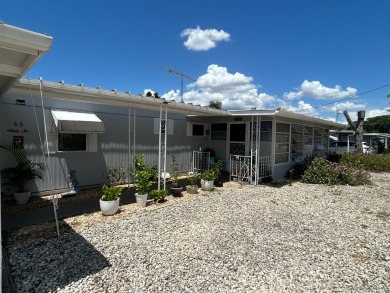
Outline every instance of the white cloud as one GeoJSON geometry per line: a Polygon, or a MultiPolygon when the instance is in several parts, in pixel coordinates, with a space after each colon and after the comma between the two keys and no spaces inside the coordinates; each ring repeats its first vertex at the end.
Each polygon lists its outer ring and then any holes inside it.
{"type": "Polygon", "coordinates": [[[147,96],[146,95],[149,91],[152,95],[153,97],[155,93],[156,92],[150,89],[145,89],[143,95],[143,96],[147,96]]]}
{"type": "MultiPolygon", "coordinates": [[[[226,110],[241,110],[254,108],[259,109],[275,109],[280,107],[285,110],[304,115],[318,118],[322,116],[326,117],[330,120],[335,121],[337,111],[349,110],[352,115],[358,110],[365,109],[366,105],[362,103],[355,103],[348,101],[334,103],[333,105],[318,108],[303,100],[297,100],[285,98],[281,99],[274,95],[259,92],[260,86],[254,84],[253,78],[238,72],[234,73],[230,73],[226,67],[219,66],[214,64],[208,66],[207,71],[204,75],[198,77],[196,81],[187,86],[188,91],[184,93],[184,102],[206,106],[212,101],[218,101],[222,102],[222,108],[226,110]]],[[[181,99],[179,90],[172,90],[161,97],[166,99],[180,101],[181,99]]],[[[339,114],[339,119],[343,118],[343,114],[339,114]]]]}
{"type": "Polygon", "coordinates": [[[283,95],[285,98],[290,100],[303,98],[304,97],[317,99],[321,100],[322,99],[340,99],[356,95],[357,89],[349,87],[344,91],[338,84],[333,88],[326,87],[318,81],[309,81],[305,80],[301,85],[299,90],[292,92],[287,92],[283,95]]]}
{"type": "Polygon", "coordinates": [[[203,30],[198,26],[196,29],[188,28],[181,32],[181,37],[188,37],[184,44],[187,49],[197,51],[205,51],[216,47],[216,43],[222,41],[230,41],[230,34],[222,30],[219,31],[215,29],[209,29],[203,30]]]}
{"type": "MultiPolygon", "coordinates": [[[[185,103],[192,103],[207,106],[210,101],[218,101],[222,102],[222,108],[227,110],[236,109],[250,109],[255,106],[258,109],[270,108],[275,108],[278,102],[276,97],[263,93],[258,93],[257,87],[252,83],[253,78],[237,72],[233,74],[228,72],[226,68],[214,64],[209,66],[208,65],[207,73],[199,77],[196,82],[193,83],[188,86],[192,90],[183,94],[185,103]]],[[[175,100],[179,100],[178,96],[175,100]]]]}
{"type": "Polygon", "coordinates": [[[341,111],[348,110],[346,111],[357,110],[363,110],[367,107],[366,106],[365,104],[358,104],[351,102],[347,101],[345,102],[337,102],[333,104],[334,105],[328,107],[324,107],[324,109],[325,109],[332,112],[341,111]]]}
{"type": "Polygon", "coordinates": [[[365,119],[370,118],[378,116],[389,115],[390,115],[390,112],[386,109],[372,109],[374,110],[370,110],[366,111],[365,119]]]}
{"type": "Polygon", "coordinates": [[[169,91],[169,92],[162,95],[161,98],[168,100],[173,100],[180,101],[181,97],[180,94],[180,90],[173,90],[169,91]]]}
{"type": "Polygon", "coordinates": [[[319,115],[315,108],[313,108],[313,106],[303,101],[299,101],[297,105],[298,106],[294,106],[285,101],[284,101],[282,102],[281,103],[281,108],[287,111],[293,112],[307,116],[318,117],[319,115]]]}

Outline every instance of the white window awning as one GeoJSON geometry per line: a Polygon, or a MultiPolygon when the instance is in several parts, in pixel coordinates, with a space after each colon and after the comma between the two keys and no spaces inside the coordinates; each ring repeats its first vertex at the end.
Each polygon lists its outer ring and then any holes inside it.
{"type": "Polygon", "coordinates": [[[93,113],[77,112],[56,110],[52,110],[51,112],[57,128],[59,133],[104,133],[105,131],[104,123],[93,113]]]}

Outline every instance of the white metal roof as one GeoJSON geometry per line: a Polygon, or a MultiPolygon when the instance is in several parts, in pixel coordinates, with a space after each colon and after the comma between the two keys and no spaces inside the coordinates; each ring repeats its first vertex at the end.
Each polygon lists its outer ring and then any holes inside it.
{"type": "Polygon", "coordinates": [[[16,80],[22,76],[41,56],[51,48],[52,38],[48,36],[19,28],[11,26],[6,24],[0,23],[0,96],[8,90],[16,80]]]}
{"type": "MultiPolygon", "coordinates": [[[[231,116],[230,112],[193,104],[170,101],[160,98],[146,97],[138,95],[134,95],[127,93],[105,90],[98,88],[92,88],[81,85],[71,85],[60,82],[56,82],[42,81],[42,85],[43,97],[54,99],[64,100],[107,105],[127,107],[132,107],[160,111],[160,104],[168,104],[168,111],[187,115],[208,116],[231,116]]],[[[35,95],[39,95],[39,80],[30,80],[23,78],[13,85],[9,92],[30,95],[30,89],[35,95]]]]}
{"type": "Polygon", "coordinates": [[[234,110],[230,112],[235,116],[272,116],[282,118],[287,118],[295,120],[298,122],[313,124],[321,125],[325,125],[329,127],[341,129],[346,127],[346,125],[318,118],[316,118],[300,114],[295,113],[280,109],[275,109],[273,110],[234,110]]]}
{"type": "MultiPolygon", "coordinates": [[[[279,109],[273,110],[232,110],[228,111],[215,109],[204,106],[190,104],[167,100],[160,98],[147,97],[114,91],[105,90],[98,88],[92,88],[81,85],[71,85],[59,82],[42,81],[43,96],[47,98],[98,104],[127,107],[131,107],[159,111],[161,104],[168,103],[168,111],[186,115],[203,116],[270,116],[293,119],[299,123],[306,123],[340,129],[345,127],[345,125],[327,120],[316,118],[279,109]]],[[[20,94],[29,95],[31,90],[35,95],[39,94],[39,86],[40,80],[34,79],[34,80],[22,78],[11,87],[10,92],[20,94]]]]}

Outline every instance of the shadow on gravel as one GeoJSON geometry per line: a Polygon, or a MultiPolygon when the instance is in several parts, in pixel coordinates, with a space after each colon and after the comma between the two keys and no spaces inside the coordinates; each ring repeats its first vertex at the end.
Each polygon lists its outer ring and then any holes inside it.
{"type": "MultiPolygon", "coordinates": [[[[59,237],[30,239],[25,241],[14,241],[5,246],[10,265],[12,278],[11,283],[15,284],[15,292],[55,292],[59,288],[63,288],[72,283],[100,271],[105,268],[110,266],[108,260],[87,241],[80,235],[69,227],[65,230],[68,230],[59,237]]],[[[61,227],[67,226],[62,220],[61,227]]],[[[11,288],[7,288],[9,292],[13,292],[11,288]]]]}

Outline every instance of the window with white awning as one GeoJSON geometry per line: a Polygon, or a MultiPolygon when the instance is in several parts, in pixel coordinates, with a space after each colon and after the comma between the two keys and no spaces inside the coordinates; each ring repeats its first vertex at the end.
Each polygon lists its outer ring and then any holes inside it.
{"type": "Polygon", "coordinates": [[[104,123],[93,113],[77,112],[57,110],[52,110],[51,112],[56,126],[59,133],[104,133],[105,131],[104,123]]]}

